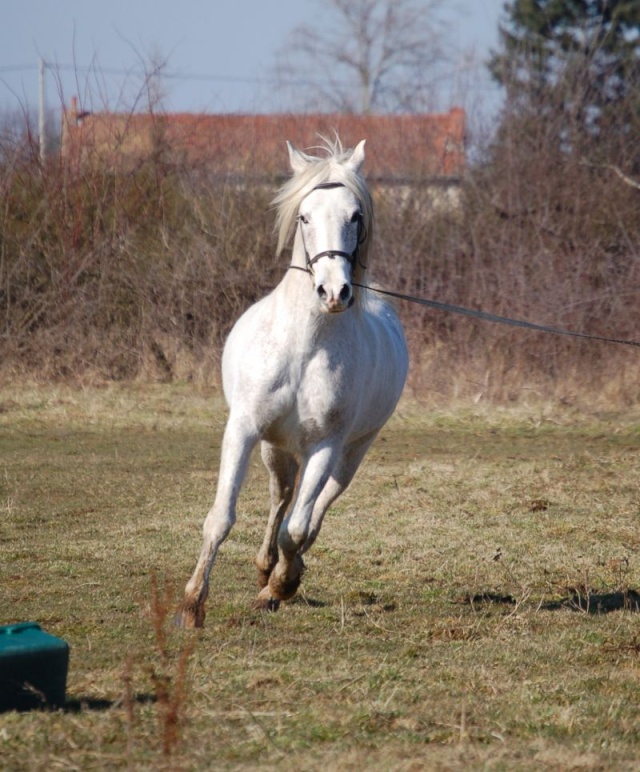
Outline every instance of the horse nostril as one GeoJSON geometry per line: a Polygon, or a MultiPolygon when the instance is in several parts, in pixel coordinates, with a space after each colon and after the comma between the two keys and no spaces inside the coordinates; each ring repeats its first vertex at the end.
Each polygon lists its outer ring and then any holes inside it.
{"type": "Polygon", "coordinates": [[[325,300],[327,296],[326,290],[325,290],[323,285],[319,285],[316,290],[321,300],[325,300]]]}
{"type": "Polygon", "coordinates": [[[351,289],[348,284],[344,284],[340,292],[339,298],[342,302],[346,302],[350,299],[351,293],[351,289]]]}

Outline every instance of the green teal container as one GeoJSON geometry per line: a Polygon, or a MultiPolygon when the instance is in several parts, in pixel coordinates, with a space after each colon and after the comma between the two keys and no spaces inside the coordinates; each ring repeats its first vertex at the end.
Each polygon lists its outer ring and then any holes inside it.
{"type": "Polygon", "coordinates": [[[69,646],[65,641],[47,633],[36,623],[27,622],[8,626],[0,626],[0,711],[15,710],[27,710],[39,707],[60,707],[64,706],[69,656],[69,646]]]}

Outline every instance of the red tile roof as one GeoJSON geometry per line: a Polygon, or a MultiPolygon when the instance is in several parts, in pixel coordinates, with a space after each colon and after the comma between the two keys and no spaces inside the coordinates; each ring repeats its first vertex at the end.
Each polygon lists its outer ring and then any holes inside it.
{"type": "Polygon", "coordinates": [[[163,148],[168,150],[172,159],[206,166],[216,174],[249,177],[282,176],[289,172],[285,140],[289,140],[298,148],[312,151],[321,144],[321,135],[333,140],[337,132],[345,147],[352,147],[363,138],[367,140],[366,174],[369,179],[404,180],[460,176],[464,169],[465,114],[461,108],[455,108],[444,114],[404,115],[292,114],[241,115],[237,114],[168,114],[78,113],[75,101],[65,114],[63,126],[63,154],[92,152],[124,159],[135,158],[163,148]]]}

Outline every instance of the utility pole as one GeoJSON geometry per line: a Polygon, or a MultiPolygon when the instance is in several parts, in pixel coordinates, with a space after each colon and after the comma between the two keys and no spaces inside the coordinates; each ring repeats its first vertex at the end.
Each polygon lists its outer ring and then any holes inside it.
{"type": "Polygon", "coordinates": [[[364,115],[370,114],[371,110],[371,74],[368,67],[361,68],[359,73],[360,79],[360,113],[364,115]]]}
{"type": "Polygon", "coordinates": [[[45,72],[46,64],[43,58],[40,58],[39,63],[39,112],[38,116],[39,122],[39,142],[40,156],[41,164],[45,162],[47,147],[45,112],[45,72]]]}

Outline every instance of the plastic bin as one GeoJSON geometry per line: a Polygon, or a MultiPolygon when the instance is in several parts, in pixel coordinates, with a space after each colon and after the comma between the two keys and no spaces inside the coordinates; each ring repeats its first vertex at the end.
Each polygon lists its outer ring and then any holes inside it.
{"type": "Polygon", "coordinates": [[[69,656],[69,647],[67,642],[42,630],[38,624],[30,622],[0,627],[0,711],[13,710],[27,710],[40,707],[60,707],[64,706],[69,656]]]}

